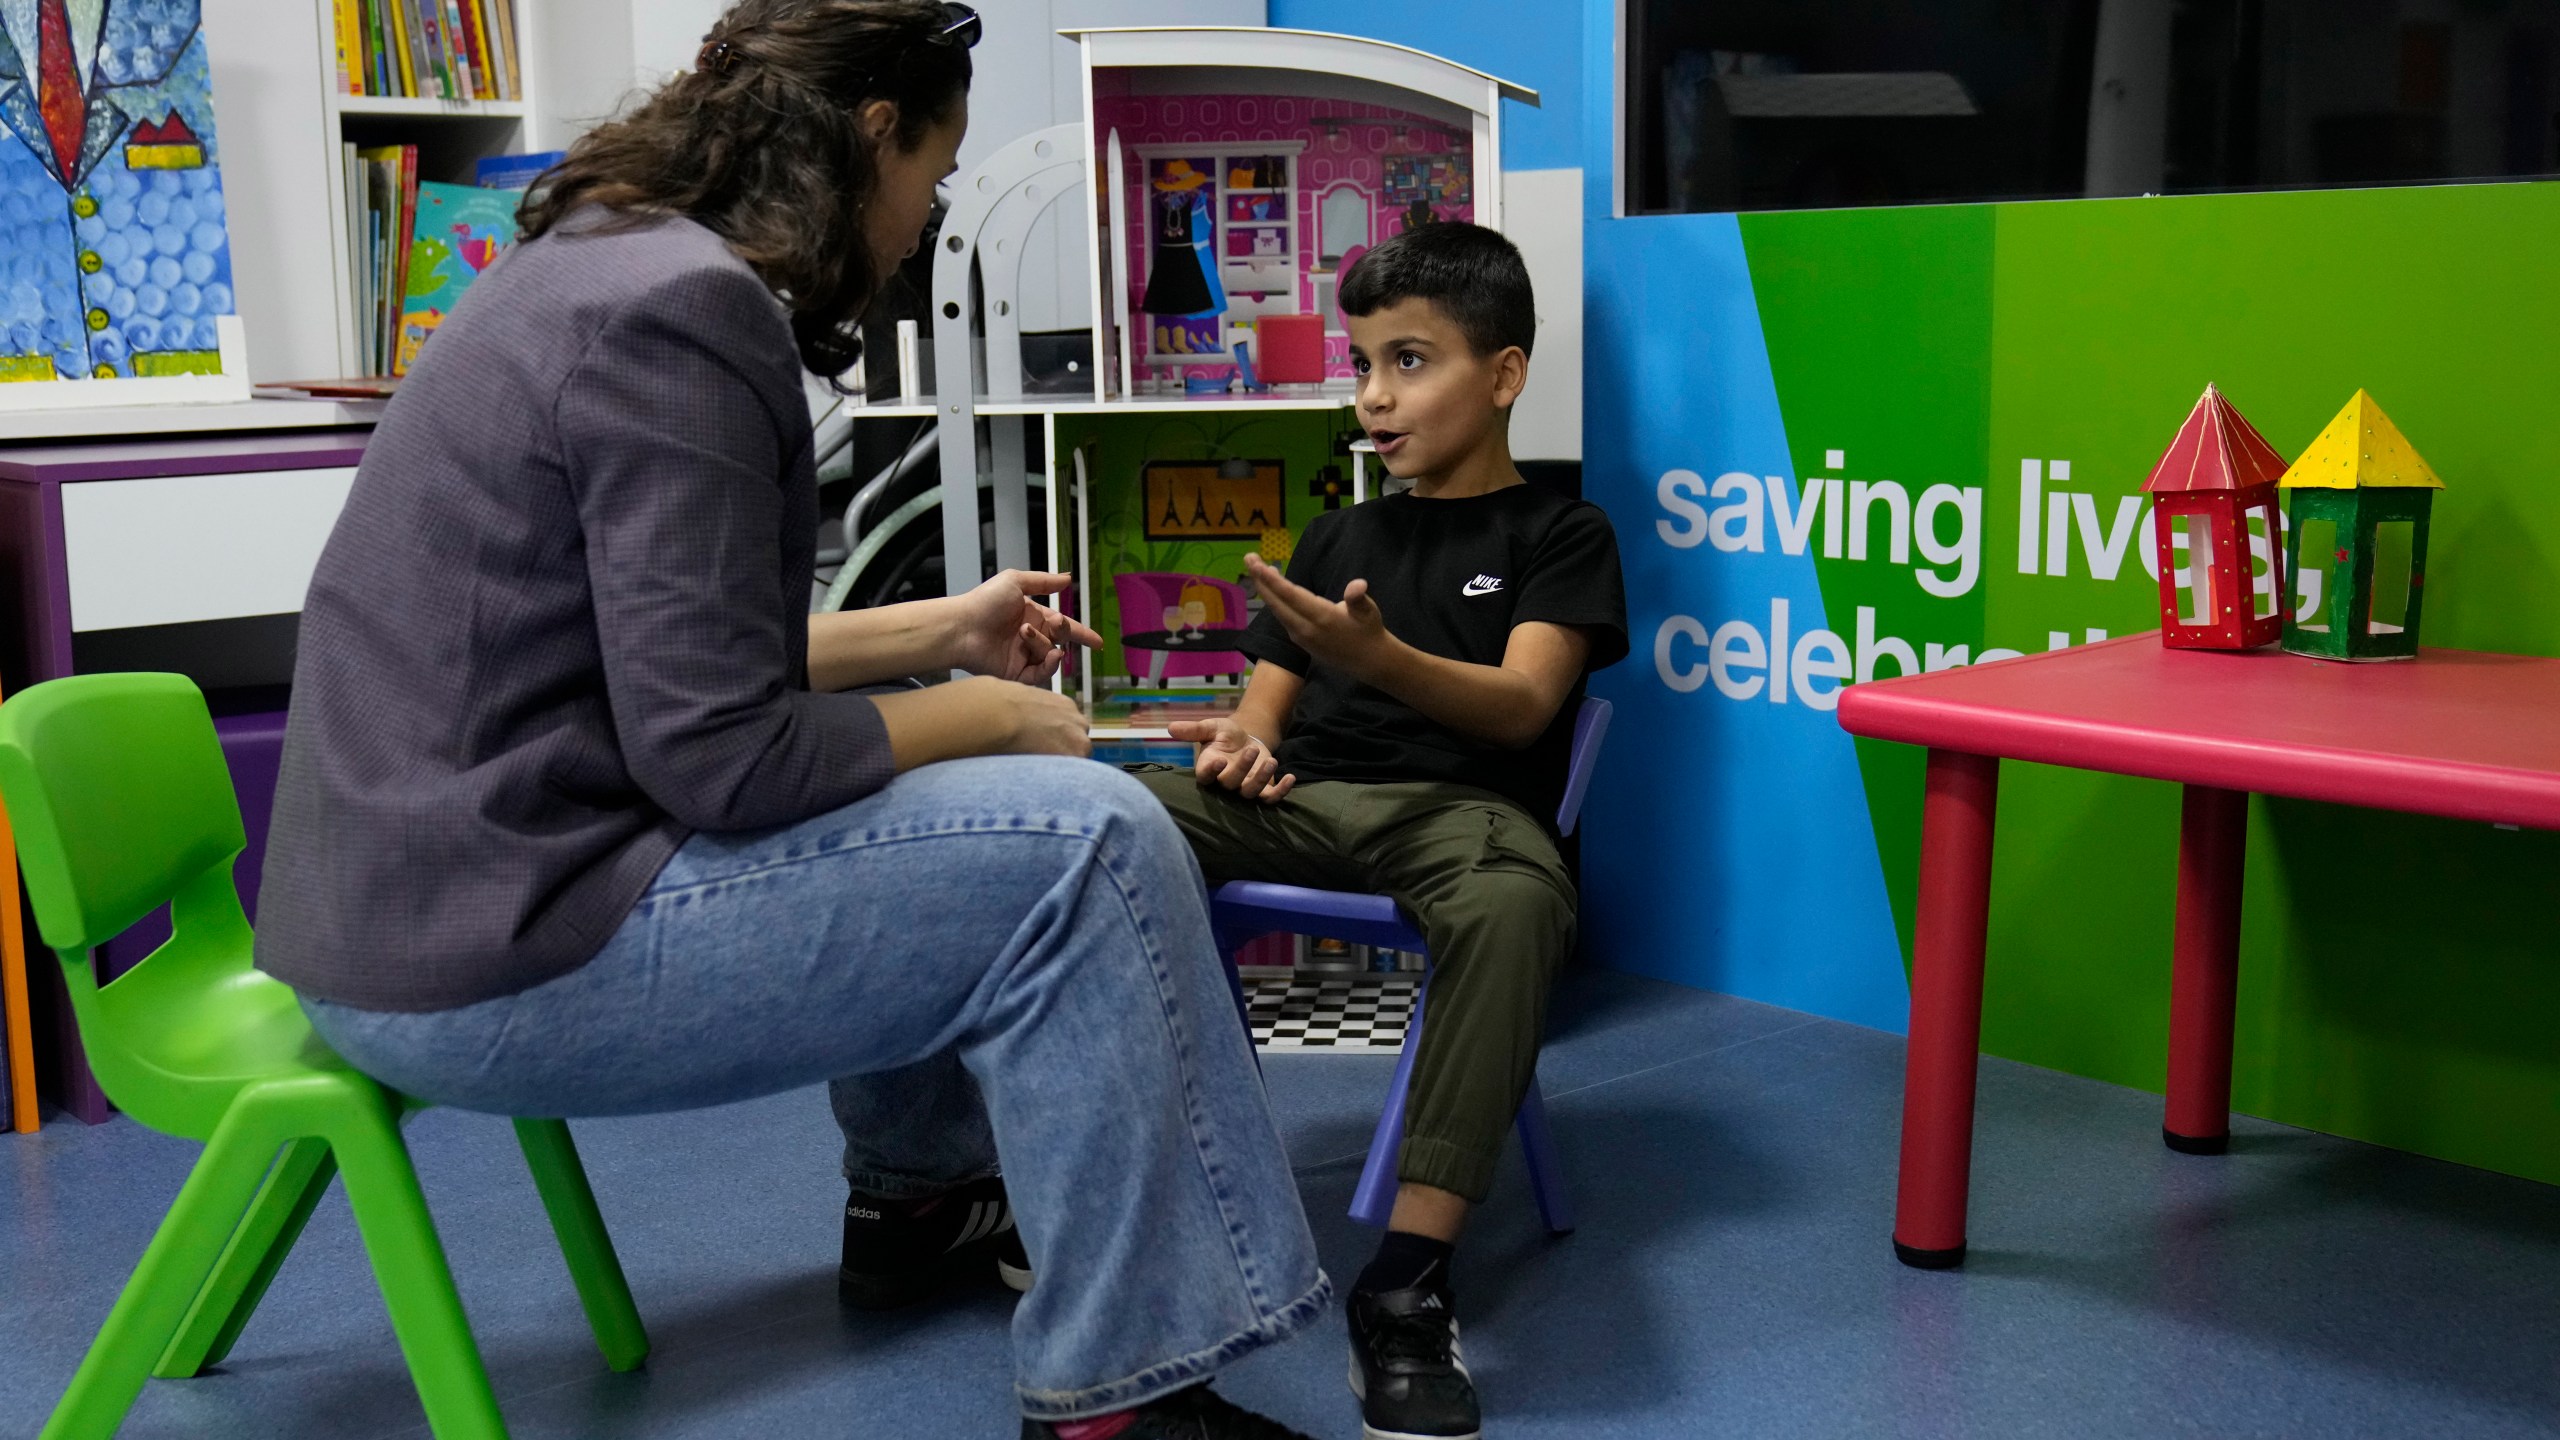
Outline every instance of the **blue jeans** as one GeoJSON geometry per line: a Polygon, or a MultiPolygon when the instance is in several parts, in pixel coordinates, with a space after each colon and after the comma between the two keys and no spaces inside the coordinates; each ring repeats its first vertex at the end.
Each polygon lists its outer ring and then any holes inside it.
{"type": "Polygon", "coordinates": [[[924,766],[860,802],[787,828],[689,839],[593,962],[516,995],[437,1013],[378,1013],[306,999],[315,1027],[343,1056],[396,1089],[441,1103],[500,1114],[566,1116],[646,1113],[714,1105],[837,1079],[838,1113],[864,1132],[849,1143],[848,1172],[869,1189],[923,1194],[1002,1166],[1038,1281],[1014,1316],[1019,1396],[1025,1414],[1054,1421],[1110,1412],[1175,1391],[1314,1320],[1330,1294],[1211,935],[1198,868],[1159,804],[1127,775],[1093,761],[1005,756],[924,766]]]}

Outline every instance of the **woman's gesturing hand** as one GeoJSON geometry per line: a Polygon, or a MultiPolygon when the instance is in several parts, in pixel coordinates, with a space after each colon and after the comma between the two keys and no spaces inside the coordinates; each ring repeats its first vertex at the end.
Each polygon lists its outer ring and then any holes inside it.
{"type": "Polygon", "coordinates": [[[1060,593],[1072,582],[1071,574],[1005,570],[953,601],[949,664],[977,675],[1041,685],[1057,673],[1070,643],[1099,648],[1103,639],[1086,625],[1039,602],[1039,598],[1060,593]]]}

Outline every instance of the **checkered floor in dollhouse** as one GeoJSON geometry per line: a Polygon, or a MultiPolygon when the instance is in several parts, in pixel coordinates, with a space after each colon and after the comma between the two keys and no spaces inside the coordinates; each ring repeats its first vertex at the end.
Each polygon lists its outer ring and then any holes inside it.
{"type": "Polygon", "coordinates": [[[1312,1051],[1393,1054],[1401,1049],[1420,977],[1322,977],[1270,976],[1247,980],[1252,1031],[1255,1046],[1266,1051],[1312,1051]]]}

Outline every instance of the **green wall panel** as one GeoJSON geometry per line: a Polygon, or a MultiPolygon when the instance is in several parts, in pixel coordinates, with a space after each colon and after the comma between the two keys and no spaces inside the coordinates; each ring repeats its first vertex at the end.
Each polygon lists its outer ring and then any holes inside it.
{"type": "MultiPolygon", "coordinates": [[[[1959,598],[1920,594],[1905,567],[1824,557],[1815,563],[1831,628],[1847,636],[1863,606],[1890,636],[2029,651],[2152,627],[2157,600],[2124,507],[2208,380],[2218,383],[2283,453],[2297,454],[2359,385],[2370,391],[2448,483],[2434,509],[2425,640],[2436,645],[2560,656],[2560,431],[2551,394],[2560,324],[2560,185],[2515,184],[1749,216],[1743,230],[1797,473],[1982,487],[1981,584],[1959,598]],[[2069,499],[2062,575],[2021,569],[2021,464],[2067,462],[2069,478],[2040,481],[2069,499]],[[1825,469],[1829,449],[1847,450],[1845,471],[1825,469]]],[[[2560,837],[2301,803],[2258,801],[2252,812],[2235,1103],[2244,1112],[2518,1174],[2560,1180],[2560,837]]],[[[1984,1035],[1989,1052],[2156,1091],[2163,1075],[2178,794],[2168,785],[2015,764],[2004,767],[1984,1035]]],[[[1906,953],[1917,838],[1919,755],[1906,747],[1861,745],[1862,773],[1906,953]]]]}
{"type": "MultiPolygon", "coordinates": [[[[1741,228],[1794,467],[1798,477],[1895,478],[1913,495],[1931,483],[1973,484],[1986,471],[1994,209],[1986,205],[1743,216],[1741,228]],[[1825,463],[1831,450],[1844,452],[1845,466],[1835,471],[1825,463]]],[[[1983,627],[1983,592],[1979,580],[1967,596],[1939,599],[1922,590],[1909,567],[1817,559],[1828,627],[1855,640],[1861,606],[1874,611],[1874,629],[1881,635],[1972,645],[1983,627]]],[[[1860,740],[1857,749],[1890,903],[1908,957],[1916,882],[1923,757],[1914,747],[1860,740]]]]}

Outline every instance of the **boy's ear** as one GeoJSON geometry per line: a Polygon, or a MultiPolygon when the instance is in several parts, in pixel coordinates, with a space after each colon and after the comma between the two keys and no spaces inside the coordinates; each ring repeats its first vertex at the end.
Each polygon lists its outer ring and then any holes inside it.
{"type": "Polygon", "coordinates": [[[1510,410],[1525,389],[1529,362],[1527,354],[1520,346],[1507,346],[1493,358],[1494,386],[1494,400],[1497,409],[1510,410]]]}

